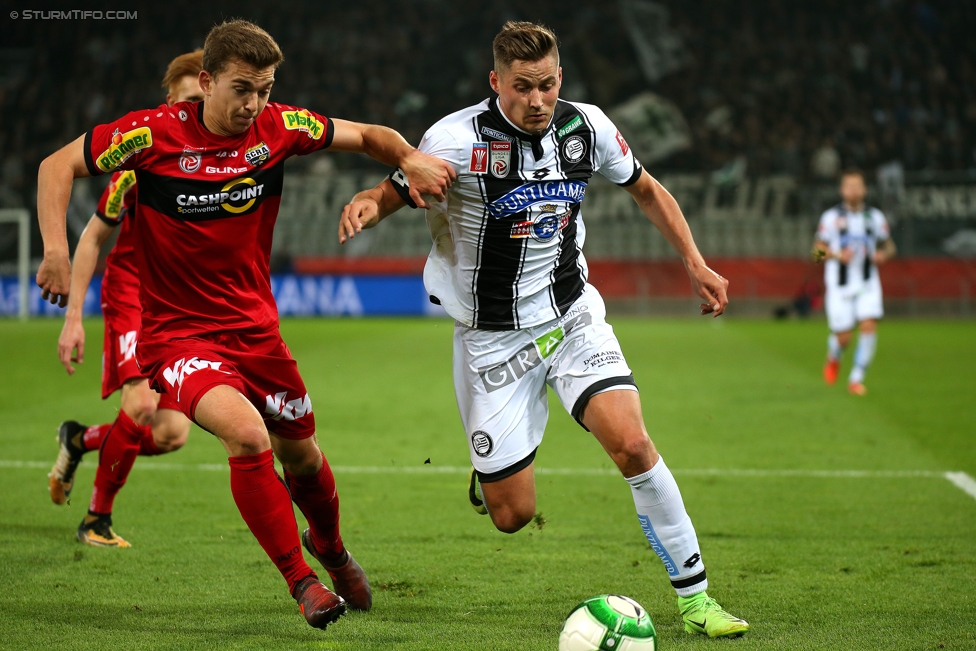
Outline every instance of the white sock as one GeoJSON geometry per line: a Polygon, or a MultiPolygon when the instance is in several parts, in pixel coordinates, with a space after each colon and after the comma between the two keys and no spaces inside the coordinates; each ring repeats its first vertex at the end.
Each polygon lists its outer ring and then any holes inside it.
{"type": "Polygon", "coordinates": [[[840,361],[844,352],[844,348],[840,345],[839,340],[836,334],[831,333],[828,338],[828,359],[836,361],[840,361]]]}
{"type": "Polygon", "coordinates": [[[855,352],[854,366],[849,377],[849,383],[863,383],[867,369],[873,359],[875,353],[877,342],[877,332],[867,333],[859,333],[857,348],[855,352]]]}
{"type": "Polygon", "coordinates": [[[662,560],[678,596],[687,597],[703,591],[707,588],[707,580],[704,566],[702,562],[696,533],[684,506],[678,486],[663,459],[661,457],[649,471],[626,480],[631,486],[635,505],[642,528],[653,550],[662,560]]]}

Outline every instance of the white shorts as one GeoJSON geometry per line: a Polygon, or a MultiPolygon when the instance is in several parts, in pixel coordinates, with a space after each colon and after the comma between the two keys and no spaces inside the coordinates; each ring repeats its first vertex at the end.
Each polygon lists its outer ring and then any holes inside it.
{"type": "Polygon", "coordinates": [[[856,324],[862,321],[870,319],[881,319],[884,313],[883,308],[882,293],[880,285],[867,284],[855,292],[829,288],[825,297],[825,308],[827,315],[829,328],[833,333],[852,331],[856,324]]]}
{"type": "Polygon", "coordinates": [[[461,418],[468,441],[471,460],[482,482],[498,481],[512,475],[530,465],[542,440],[548,417],[547,385],[553,388],[566,410],[582,425],[582,414],[589,399],[598,393],[615,389],[636,390],[636,385],[611,326],[605,322],[605,304],[596,289],[587,284],[583,294],[563,317],[535,327],[508,331],[477,330],[457,322],[454,335],[454,384],[461,418]]]}

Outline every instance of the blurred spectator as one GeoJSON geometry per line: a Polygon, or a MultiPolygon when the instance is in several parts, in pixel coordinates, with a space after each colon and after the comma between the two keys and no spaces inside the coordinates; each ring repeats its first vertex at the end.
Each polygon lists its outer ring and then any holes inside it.
{"type": "MultiPolygon", "coordinates": [[[[284,5],[244,0],[222,7],[186,0],[139,8],[138,20],[20,20],[8,30],[0,50],[0,115],[5,163],[0,170],[0,203],[33,206],[37,165],[43,157],[96,124],[162,101],[159,79],[170,57],[200,46],[210,26],[228,16],[242,16],[261,24],[280,42],[286,56],[272,95],[275,100],[309,107],[332,116],[391,125],[416,144],[427,127],[441,116],[490,96],[491,39],[505,19],[544,21],[560,34],[565,98],[593,102],[607,109],[649,89],[676,103],[688,121],[693,137],[692,147],[657,164],[669,170],[712,172],[734,166],[750,175],[783,173],[820,178],[834,177],[839,167],[855,165],[870,171],[882,164],[898,160],[906,171],[976,168],[976,40],[969,36],[976,24],[976,3],[959,0],[875,0],[849,4],[838,0],[705,0],[695,3],[658,0],[670,10],[669,24],[687,50],[682,67],[652,84],[646,81],[622,21],[620,4],[591,0],[572,3],[538,0],[530,5],[486,1],[404,0],[394,9],[382,0],[322,4],[296,1],[284,5]]],[[[367,164],[361,157],[339,156],[338,167],[367,164]]],[[[91,9],[118,9],[93,0],[91,9]]]]}
{"type": "Polygon", "coordinates": [[[841,167],[841,158],[834,145],[832,138],[826,138],[821,146],[814,151],[811,161],[811,171],[814,177],[826,180],[837,180],[841,167]]]}

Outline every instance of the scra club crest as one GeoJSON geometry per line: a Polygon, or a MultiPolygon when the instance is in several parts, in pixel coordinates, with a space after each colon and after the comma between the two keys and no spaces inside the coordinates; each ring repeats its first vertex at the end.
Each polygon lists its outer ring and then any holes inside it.
{"type": "Polygon", "coordinates": [[[489,165],[491,174],[497,178],[505,178],[510,170],[512,142],[504,142],[494,141],[490,143],[490,158],[489,165]]]}
{"type": "Polygon", "coordinates": [[[179,159],[179,167],[184,173],[191,174],[199,170],[202,162],[203,149],[196,149],[186,145],[179,159]]]}

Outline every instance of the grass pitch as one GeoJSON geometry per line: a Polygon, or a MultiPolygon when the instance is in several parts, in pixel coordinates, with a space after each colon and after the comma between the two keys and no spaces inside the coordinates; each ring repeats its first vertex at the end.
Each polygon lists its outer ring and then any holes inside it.
{"type": "Polygon", "coordinates": [[[868,376],[869,396],[858,399],[819,379],[826,333],[823,323],[615,319],[616,330],[640,386],[649,431],[675,473],[700,537],[713,597],[752,623],[752,632],[737,641],[712,641],[683,634],[666,574],[641,534],[628,490],[596,443],[552,400],[552,416],[536,466],[581,471],[538,475],[540,524],[510,536],[499,533],[465,503],[465,475],[449,470],[469,463],[450,381],[451,324],[434,320],[293,320],[281,327],[309,387],[322,445],[338,472],[345,541],[369,573],[376,592],[373,612],[348,615],[324,633],[306,626],[277,572],[249,533],[232,503],[222,446],[197,428],[183,451],[139,461],[116,502],[115,529],[135,546],[125,551],[83,547],[73,539],[89,498],[95,463],[91,457],[81,465],[71,507],[55,507],[48,498],[45,475],[55,456],[54,429],[64,418],[93,423],[112,421],[118,400],[99,401],[100,320],[88,321],[89,361],[73,379],[66,376],[55,359],[59,321],[0,322],[0,412],[4,444],[0,464],[0,649],[101,648],[137,649],[554,650],[562,619],[577,602],[596,593],[615,592],[635,597],[651,612],[663,649],[976,649],[976,500],[942,477],[944,470],[975,474],[976,327],[969,323],[884,322],[877,359],[868,376]]]}

